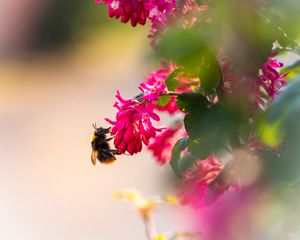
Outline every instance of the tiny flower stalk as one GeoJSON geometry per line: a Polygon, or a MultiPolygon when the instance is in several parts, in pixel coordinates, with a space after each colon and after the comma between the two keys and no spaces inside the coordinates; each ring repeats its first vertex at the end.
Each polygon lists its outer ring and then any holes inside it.
{"type": "Polygon", "coordinates": [[[152,215],[154,210],[158,207],[159,204],[165,203],[170,204],[172,205],[177,204],[177,199],[174,195],[168,194],[161,198],[161,197],[144,198],[141,195],[138,191],[134,190],[123,190],[115,193],[115,198],[119,200],[125,200],[133,203],[135,208],[136,208],[143,221],[145,225],[146,232],[147,238],[149,240],[167,240],[167,238],[162,234],[157,234],[156,228],[153,219],[152,215]]]}
{"type": "Polygon", "coordinates": [[[151,215],[150,213],[148,216],[143,218],[145,225],[146,228],[146,232],[148,240],[155,240],[160,238],[157,238],[157,235],[155,227],[152,216],[151,215]]]}

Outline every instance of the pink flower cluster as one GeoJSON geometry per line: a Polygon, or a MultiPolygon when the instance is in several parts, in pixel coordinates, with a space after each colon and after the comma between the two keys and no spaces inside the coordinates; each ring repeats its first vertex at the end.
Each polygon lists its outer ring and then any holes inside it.
{"type": "MultiPolygon", "coordinates": [[[[255,191],[255,188],[245,188],[238,191],[231,191],[225,192],[222,196],[222,201],[217,204],[197,212],[193,219],[196,224],[195,228],[201,233],[201,239],[206,240],[239,240],[262,239],[269,239],[261,237],[266,235],[266,226],[268,225],[265,221],[269,221],[269,218],[262,219],[261,212],[267,204],[263,200],[261,192],[255,191]]],[[[272,224],[272,228],[267,230],[274,229],[274,224],[270,223],[268,224],[272,224]]]]}
{"type": "Polygon", "coordinates": [[[181,203],[190,205],[196,209],[206,205],[214,201],[219,197],[218,193],[214,194],[210,192],[209,185],[219,174],[223,168],[223,166],[213,154],[204,160],[197,160],[192,168],[186,170],[183,174],[183,186],[180,190],[179,195],[181,199],[181,203]]]}
{"type": "Polygon", "coordinates": [[[263,89],[269,98],[274,98],[287,83],[284,79],[289,73],[286,73],[281,75],[277,69],[283,67],[283,63],[279,62],[278,60],[274,59],[275,53],[271,54],[268,58],[266,62],[261,65],[261,73],[256,77],[248,77],[243,75],[239,70],[240,69],[235,68],[226,55],[221,51],[219,55],[219,60],[221,64],[222,73],[224,80],[223,91],[231,96],[234,91],[234,95],[238,95],[237,91],[242,92],[246,92],[248,89],[249,98],[261,106],[265,105],[267,99],[264,98],[261,90],[263,89]],[[242,88],[245,91],[241,91],[242,88]]]}
{"type": "Polygon", "coordinates": [[[148,148],[153,154],[157,162],[158,163],[162,165],[170,161],[172,157],[172,149],[173,147],[179,139],[187,135],[187,134],[184,129],[182,123],[176,123],[175,126],[167,128],[161,133],[151,140],[149,145],[148,148]]]}
{"type": "MultiPolygon", "coordinates": [[[[114,144],[117,150],[121,153],[128,153],[132,155],[141,151],[144,143],[153,153],[158,162],[161,164],[168,162],[171,158],[172,148],[178,139],[186,134],[182,127],[178,125],[176,127],[165,130],[153,126],[152,122],[160,120],[159,116],[153,112],[156,110],[165,111],[172,114],[179,110],[176,104],[176,97],[172,96],[166,106],[160,106],[156,104],[160,96],[168,94],[169,92],[165,83],[166,78],[177,68],[175,66],[168,64],[153,72],[148,75],[145,82],[141,83],[138,88],[141,92],[141,97],[126,99],[122,98],[118,91],[116,95],[117,100],[114,105],[117,109],[116,120],[105,119],[113,126],[111,133],[114,137],[114,144]],[[159,136],[156,132],[160,132],[163,131],[159,136]]],[[[183,77],[178,77],[179,86],[175,90],[179,92],[191,90],[191,84],[195,84],[193,79],[186,79],[183,77]]]]}
{"type": "Polygon", "coordinates": [[[149,37],[152,41],[152,43],[155,43],[155,41],[158,37],[163,31],[168,23],[177,22],[182,22],[184,28],[193,26],[198,20],[196,16],[197,15],[201,12],[206,11],[208,10],[208,6],[203,4],[204,5],[199,5],[199,3],[195,0],[184,0],[186,1],[181,1],[176,7],[176,11],[174,11],[170,12],[167,16],[167,18],[161,19],[159,20],[161,21],[152,21],[150,28],[150,32],[149,37]]]}
{"type": "Polygon", "coordinates": [[[96,0],[96,3],[105,2],[103,3],[107,5],[109,17],[119,19],[120,17],[121,22],[126,23],[130,20],[132,26],[136,26],[137,24],[144,25],[148,19],[154,21],[161,22],[166,21],[167,15],[175,8],[176,4],[176,0],[96,0]]]}
{"type": "MultiPolygon", "coordinates": [[[[168,76],[176,69],[174,65],[169,64],[165,64],[158,70],[149,74],[146,79],[146,82],[141,84],[139,89],[145,94],[149,96],[154,89],[150,90],[147,94],[147,86],[154,86],[155,88],[156,89],[160,87],[160,85],[165,85],[165,81],[168,76]],[[142,89],[140,88],[144,88],[145,89],[142,89]]],[[[170,114],[172,114],[179,110],[176,104],[176,97],[172,96],[169,102],[164,106],[162,106],[155,104],[155,109],[159,111],[162,111],[167,112],[170,114]]],[[[154,100],[158,100],[158,97],[157,99],[154,100]]],[[[152,96],[153,98],[153,93],[152,96]]]]}
{"type": "Polygon", "coordinates": [[[147,101],[157,101],[162,93],[164,93],[167,91],[167,87],[165,83],[166,78],[168,77],[169,73],[168,69],[164,67],[163,67],[158,70],[151,73],[147,76],[146,81],[140,84],[139,88],[143,94],[143,99],[147,101]]]}
{"type": "Polygon", "coordinates": [[[261,70],[262,74],[259,77],[258,82],[259,86],[263,88],[266,91],[270,98],[272,98],[279,93],[280,89],[288,84],[287,83],[284,79],[284,78],[289,74],[287,73],[281,75],[277,70],[279,68],[283,67],[283,63],[282,63],[277,60],[273,58],[276,53],[271,55],[268,59],[266,63],[265,63],[261,66],[261,70]]]}
{"type": "Polygon", "coordinates": [[[148,146],[150,138],[155,137],[157,131],[158,133],[162,129],[155,128],[152,123],[152,120],[159,121],[160,119],[158,115],[154,113],[154,106],[152,102],[144,102],[140,100],[133,98],[126,100],[122,98],[118,91],[116,95],[117,100],[114,105],[118,110],[115,121],[108,119],[105,120],[114,126],[110,134],[115,135],[114,144],[117,150],[121,153],[127,152],[132,155],[141,151],[142,149],[142,143],[148,146]]]}
{"type": "MultiPolygon", "coordinates": [[[[170,64],[164,64],[159,70],[148,75],[146,82],[147,83],[151,85],[154,79],[156,83],[160,82],[164,83],[166,79],[171,73],[177,69],[176,65],[170,64]]],[[[192,91],[192,85],[196,86],[199,85],[199,79],[186,78],[186,77],[178,75],[176,78],[178,82],[178,87],[174,91],[180,93],[184,92],[188,92],[192,91]]],[[[172,96],[171,95],[170,100],[167,104],[163,106],[155,104],[155,109],[159,111],[166,112],[172,115],[173,114],[179,111],[179,109],[176,103],[176,96],[172,96]]]]}
{"type": "Polygon", "coordinates": [[[161,95],[168,93],[167,87],[164,81],[168,75],[168,71],[164,68],[163,68],[148,75],[146,82],[140,83],[139,88],[142,94],[140,97],[127,99],[122,98],[118,91],[116,95],[117,100],[114,105],[117,109],[116,120],[105,119],[113,126],[111,134],[115,136],[114,140],[114,144],[117,150],[121,153],[127,152],[132,155],[141,151],[142,149],[142,144],[148,146],[150,139],[155,137],[157,132],[161,132],[163,129],[154,127],[152,121],[159,121],[160,119],[158,115],[154,111],[156,108],[155,103],[161,95]]]}

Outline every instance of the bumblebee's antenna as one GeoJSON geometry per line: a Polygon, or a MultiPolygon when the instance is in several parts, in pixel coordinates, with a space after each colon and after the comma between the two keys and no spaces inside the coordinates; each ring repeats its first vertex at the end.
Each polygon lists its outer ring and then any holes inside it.
{"type": "Polygon", "coordinates": [[[91,125],[96,129],[97,129],[97,126],[95,122],[94,124],[91,125]]]}

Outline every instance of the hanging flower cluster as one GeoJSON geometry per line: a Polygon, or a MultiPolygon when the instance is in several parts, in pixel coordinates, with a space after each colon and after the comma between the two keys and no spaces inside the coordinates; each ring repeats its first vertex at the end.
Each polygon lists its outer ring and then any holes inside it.
{"type": "Polygon", "coordinates": [[[164,81],[167,76],[164,68],[160,69],[160,70],[150,73],[145,82],[140,84],[139,88],[142,93],[140,97],[127,99],[122,98],[118,90],[116,96],[117,100],[114,106],[118,111],[116,115],[116,120],[105,119],[113,126],[111,134],[115,136],[114,141],[115,146],[120,153],[128,152],[131,155],[140,152],[142,149],[142,144],[148,146],[150,139],[155,137],[157,132],[161,132],[163,129],[154,127],[152,122],[160,120],[159,116],[154,112],[155,108],[155,103],[161,95],[168,93],[167,87],[164,81]]]}
{"type": "Polygon", "coordinates": [[[146,81],[140,84],[139,88],[143,94],[143,99],[147,101],[151,101],[154,102],[158,100],[160,95],[167,92],[167,87],[164,81],[165,81],[169,74],[169,70],[167,68],[163,67],[158,70],[151,73],[147,76],[146,81]]]}
{"type": "MultiPolygon", "coordinates": [[[[148,75],[146,82],[152,84],[154,78],[156,82],[164,82],[171,73],[178,69],[175,65],[171,64],[165,64],[158,70],[148,75]]],[[[177,76],[178,86],[175,88],[175,92],[180,93],[187,92],[191,92],[192,90],[192,86],[199,86],[199,79],[195,78],[188,78],[184,76],[178,75],[180,76],[177,76]]],[[[155,104],[155,109],[162,112],[166,112],[171,115],[172,115],[180,110],[179,109],[176,103],[176,96],[170,96],[170,99],[166,105],[163,105],[155,104]]]]}
{"type": "Polygon", "coordinates": [[[198,5],[200,3],[195,0],[185,0],[176,6],[176,11],[172,11],[163,18],[158,21],[153,19],[152,23],[151,21],[149,38],[154,42],[163,31],[164,29],[167,25],[167,23],[176,21],[179,19],[184,19],[183,23],[183,27],[190,27],[194,25],[198,20],[195,16],[200,13],[198,12],[203,12],[208,10],[208,6],[205,4],[198,5]]]}
{"type": "Polygon", "coordinates": [[[190,205],[195,208],[199,208],[212,202],[216,200],[220,195],[216,192],[209,192],[209,185],[219,174],[223,168],[223,164],[219,162],[216,156],[212,155],[207,158],[208,159],[202,160],[196,160],[193,167],[186,170],[183,174],[183,185],[180,190],[179,195],[181,199],[181,203],[190,205]]]}
{"type": "Polygon", "coordinates": [[[287,73],[281,75],[278,71],[277,69],[283,67],[283,63],[273,58],[275,54],[277,53],[273,54],[268,58],[266,63],[264,63],[261,67],[261,74],[259,77],[258,82],[259,86],[263,88],[266,92],[270,98],[272,98],[279,93],[281,88],[287,85],[287,82],[283,79],[289,74],[287,73]]]}
{"type": "Polygon", "coordinates": [[[128,99],[123,99],[118,91],[116,95],[117,100],[114,106],[118,111],[115,121],[109,119],[105,119],[113,126],[111,134],[115,136],[114,140],[114,144],[117,149],[121,154],[127,152],[132,155],[141,151],[142,149],[142,143],[148,146],[150,138],[155,137],[157,131],[158,133],[162,129],[155,128],[152,123],[152,120],[159,121],[160,119],[158,115],[154,113],[154,106],[152,102],[145,102],[138,100],[134,98],[128,99]]]}
{"type": "Polygon", "coordinates": [[[96,0],[96,3],[100,3],[102,2],[107,5],[109,17],[119,19],[122,23],[126,23],[130,21],[132,26],[136,26],[137,24],[144,25],[149,18],[151,21],[160,22],[166,21],[168,14],[175,8],[176,4],[176,0],[96,0]]]}
{"type": "Polygon", "coordinates": [[[268,98],[272,99],[279,94],[282,87],[286,86],[287,82],[283,79],[289,74],[287,73],[281,75],[277,69],[283,67],[283,63],[280,62],[274,58],[276,53],[271,54],[268,58],[266,62],[262,64],[260,69],[261,73],[256,77],[248,77],[243,75],[239,70],[235,68],[226,55],[220,51],[219,58],[221,65],[222,73],[224,80],[223,90],[228,94],[233,95],[231,94],[236,93],[237,89],[244,85],[244,88],[249,90],[249,98],[255,101],[259,105],[264,106],[266,101],[263,96],[262,90],[266,93],[268,98]]]}
{"type": "Polygon", "coordinates": [[[172,127],[170,127],[162,131],[162,133],[158,134],[155,138],[151,139],[150,143],[148,147],[148,150],[150,150],[158,163],[162,165],[170,161],[172,157],[172,150],[177,141],[183,137],[185,137],[187,134],[183,128],[183,124],[178,122],[172,127]]]}

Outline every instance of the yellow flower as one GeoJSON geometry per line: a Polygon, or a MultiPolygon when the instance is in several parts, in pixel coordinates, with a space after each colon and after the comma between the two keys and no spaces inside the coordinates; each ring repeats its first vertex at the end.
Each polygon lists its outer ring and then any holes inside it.
{"type": "Polygon", "coordinates": [[[115,192],[114,196],[116,199],[125,200],[132,202],[135,202],[133,203],[140,201],[140,199],[142,199],[139,192],[135,190],[123,190],[121,191],[115,192]]]}
{"type": "Polygon", "coordinates": [[[150,216],[152,212],[152,210],[156,208],[157,206],[157,202],[156,202],[152,200],[148,200],[144,199],[144,200],[138,203],[137,204],[137,208],[140,213],[144,219],[148,219],[150,216]]]}
{"type": "Polygon", "coordinates": [[[164,235],[160,234],[156,236],[154,240],[167,240],[167,239],[164,235]]]}
{"type": "Polygon", "coordinates": [[[166,194],[164,198],[167,203],[173,205],[178,204],[178,201],[176,196],[171,194],[166,194]]]}

